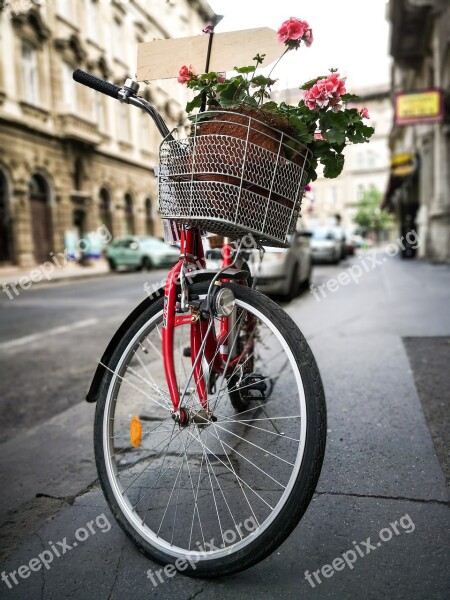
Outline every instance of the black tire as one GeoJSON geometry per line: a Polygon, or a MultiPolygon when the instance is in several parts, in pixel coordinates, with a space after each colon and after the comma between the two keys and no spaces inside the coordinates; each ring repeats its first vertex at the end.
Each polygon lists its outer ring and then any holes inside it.
{"type": "Polygon", "coordinates": [[[113,272],[117,270],[117,266],[114,260],[110,258],[108,259],[108,263],[110,271],[114,271],[113,272]]]}
{"type": "Polygon", "coordinates": [[[312,267],[312,263],[310,263],[309,269],[307,277],[303,283],[303,287],[305,290],[309,289],[311,285],[312,267]]]}
{"type": "Polygon", "coordinates": [[[299,294],[300,288],[299,275],[300,271],[298,263],[296,263],[293,268],[291,277],[289,290],[285,297],[286,301],[291,301],[295,299],[299,294]]]}
{"type": "MultiPolygon", "coordinates": [[[[236,298],[254,307],[274,324],[289,348],[302,381],[306,402],[306,426],[305,445],[301,465],[290,493],[274,520],[253,540],[237,552],[219,558],[203,559],[182,569],[187,576],[206,578],[215,578],[240,572],[259,562],[272,553],[290,534],[303,516],[311,500],[318,481],[325,452],[326,436],[326,409],[324,393],[320,375],[313,355],[304,337],[292,319],[273,301],[256,291],[240,285],[226,284],[234,291],[236,298]]],[[[94,441],[96,462],[101,485],[110,508],[119,525],[144,555],[161,564],[174,564],[174,557],[151,544],[137,533],[128,521],[120,508],[112,489],[107,473],[102,436],[107,396],[113,375],[109,370],[102,384],[96,408],[94,431],[94,441]]],[[[110,361],[109,368],[113,371],[117,368],[122,354],[143,326],[162,311],[163,299],[159,298],[144,313],[139,316],[120,341],[110,361]]],[[[197,294],[206,293],[209,284],[196,284],[189,287],[191,292],[197,294]]]]}
{"type": "Polygon", "coordinates": [[[152,261],[148,257],[144,257],[142,261],[142,270],[145,270],[150,271],[153,267],[152,261]]]}

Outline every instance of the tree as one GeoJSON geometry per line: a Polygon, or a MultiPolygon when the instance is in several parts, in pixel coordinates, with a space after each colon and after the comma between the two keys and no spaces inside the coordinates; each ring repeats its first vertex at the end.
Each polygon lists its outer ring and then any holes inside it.
{"type": "Polygon", "coordinates": [[[358,204],[357,211],[353,220],[359,227],[365,237],[370,232],[374,232],[378,241],[381,231],[391,229],[394,224],[393,216],[383,211],[380,208],[382,193],[377,189],[373,187],[368,190],[364,191],[363,196],[358,204]]]}

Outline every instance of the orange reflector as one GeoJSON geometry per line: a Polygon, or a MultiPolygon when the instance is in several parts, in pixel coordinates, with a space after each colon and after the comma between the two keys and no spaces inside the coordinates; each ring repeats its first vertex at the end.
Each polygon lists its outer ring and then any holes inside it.
{"type": "Polygon", "coordinates": [[[136,447],[140,446],[142,437],[142,425],[140,420],[138,416],[132,416],[130,424],[130,438],[132,446],[136,447]]]}

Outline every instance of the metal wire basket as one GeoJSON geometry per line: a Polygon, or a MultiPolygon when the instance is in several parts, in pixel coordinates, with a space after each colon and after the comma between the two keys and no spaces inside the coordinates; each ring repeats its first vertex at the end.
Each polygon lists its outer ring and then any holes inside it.
{"type": "Polygon", "coordinates": [[[288,243],[287,236],[294,231],[300,210],[311,152],[296,140],[249,114],[227,111],[208,111],[194,118],[191,135],[185,139],[165,139],[160,146],[159,187],[159,209],[162,217],[235,239],[250,233],[259,244],[286,247],[288,243]]]}

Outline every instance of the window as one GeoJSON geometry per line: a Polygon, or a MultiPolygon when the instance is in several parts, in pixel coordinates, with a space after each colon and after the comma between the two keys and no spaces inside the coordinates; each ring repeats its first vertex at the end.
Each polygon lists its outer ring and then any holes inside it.
{"type": "Polygon", "coordinates": [[[356,163],[357,169],[363,169],[365,161],[364,160],[364,155],[363,151],[358,151],[356,155],[356,163]]]}
{"type": "Polygon", "coordinates": [[[98,25],[98,9],[97,0],[87,0],[87,30],[88,38],[96,42],[98,35],[97,31],[98,25]]]}
{"type": "Polygon", "coordinates": [[[31,104],[37,105],[39,102],[39,91],[38,70],[37,53],[35,48],[27,42],[23,42],[22,47],[23,80],[24,99],[31,104]]]}
{"type": "Polygon", "coordinates": [[[119,106],[119,140],[127,142],[130,140],[129,117],[129,105],[120,103],[119,106]]]}
{"type": "Polygon", "coordinates": [[[336,204],[337,200],[337,188],[334,186],[328,190],[328,202],[330,206],[334,206],[336,204]]]}
{"type": "Polygon", "coordinates": [[[370,150],[367,153],[367,159],[368,167],[370,168],[374,168],[376,165],[376,157],[374,152],[370,150]]]}
{"type": "Polygon", "coordinates": [[[357,187],[357,194],[356,192],[357,200],[359,201],[363,199],[364,195],[364,186],[361,184],[360,183],[357,187]]]}
{"type": "Polygon", "coordinates": [[[140,146],[142,150],[149,150],[152,146],[150,136],[150,132],[149,125],[150,120],[148,114],[141,110],[140,119],[140,126],[139,130],[140,138],[140,146]]]}
{"type": "Polygon", "coordinates": [[[94,108],[94,118],[97,125],[100,131],[101,132],[105,131],[105,123],[104,102],[104,98],[102,93],[94,92],[93,104],[94,108]]]}
{"type": "Polygon", "coordinates": [[[134,217],[133,200],[130,194],[125,194],[124,219],[124,227],[126,235],[134,235],[134,217]]]}
{"type": "Polygon", "coordinates": [[[118,58],[121,58],[121,52],[123,44],[122,24],[119,20],[113,19],[113,34],[112,38],[113,48],[113,55],[118,58]]]}
{"type": "Polygon", "coordinates": [[[63,97],[64,103],[65,111],[71,113],[75,113],[77,108],[76,95],[76,90],[75,83],[72,76],[73,70],[72,66],[67,63],[62,63],[62,68],[63,97]]]}

